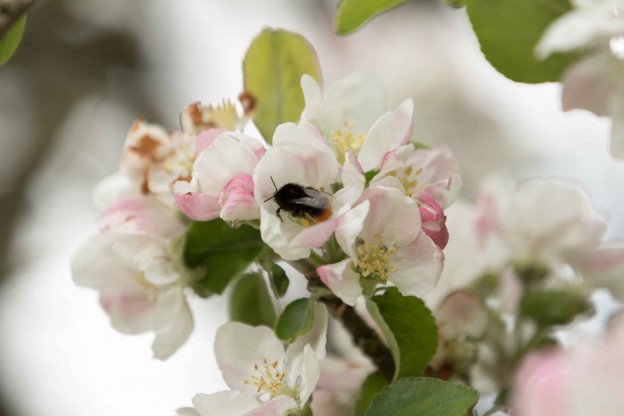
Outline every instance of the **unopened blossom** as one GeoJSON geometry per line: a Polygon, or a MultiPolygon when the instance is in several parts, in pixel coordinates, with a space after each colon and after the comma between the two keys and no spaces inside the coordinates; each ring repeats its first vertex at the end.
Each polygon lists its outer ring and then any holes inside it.
{"type": "Polygon", "coordinates": [[[262,326],[254,327],[236,322],[226,323],[217,331],[215,345],[216,358],[224,379],[231,390],[210,394],[198,394],[192,399],[194,408],[200,416],[250,415],[281,416],[288,414],[299,414],[307,404],[318,382],[320,373],[319,360],[325,357],[325,333],[327,326],[327,314],[323,306],[317,306],[315,310],[319,314],[315,317],[322,323],[311,334],[297,341],[286,349],[270,328],[262,326]]]}
{"type": "Polygon", "coordinates": [[[357,214],[336,229],[336,239],[349,258],[338,263],[320,266],[317,270],[322,281],[340,298],[347,304],[354,305],[359,295],[363,294],[363,286],[369,291],[379,284],[393,284],[405,295],[421,296],[434,287],[442,271],[444,255],[441,250],[421,229],[421,221],[419,207],[413,199],[405,196],[403,186],[394,178],[386,178],[365,190],[360,201],[353,209],[357,214]]]}
{"type": "Polygon", "coordinates": [[[562,81],[563,85],[562,102],[564,110],[579,108],[588,110],[599,116],[610,116],[613,120],[611,132],[611,155],[618,159],[624,159],[624,69],[622,64],[624,57],[624,0],[605,0],[601,1],[583,0],[571,0],[573,9],[554,21],[546,30],[536,48],[536,54],[543,59],[555,52],[584,52],[585,56],[569,68],[564,74],[562,81]]]}
{"type": "Polygon", "coordinates": [[[305,75],[301,82],[306,104],[300,120],[310,122],[316,126],[334,150],[340,162],[344,161],[346,153],[350,151],[357,155],[364,171],[378,169],[385,153],[407,142],[412,135],[412,125],[413,103],[411,99],[406,100],[393,111],[387,111],[385,105],[385,92],[380,79],[374,74],[367,72],[357,72],[331,85],[324,96],[319,85],[313,78],[305,75]]]}
{"type": "Polygon", "coordinates": [[[259,219],[260,215],[260,209],[254,198],[254,183],[252,177],[253,170],[265,152],[263,145],[257,140],[251,137],[238,133],[225,132],[221,134],[210,143],[205,143],[205,147],[194,162],[193,172],[190,181],[177,181],[174,188],[176,202],[181,211],[194,220],[205,221],[220,217],[227,221],[259,219]]]}
{"type": "Polygon", "coordinates": [[[313,235],[317,233],[321,244],[330,236],[335,227],[335,217],[343,212],[339,204],[347,204],[348,200],[356,200],[359,196],[348,196],[343,203],[331,193],[331,187],[339,178],[340,166],[334,154],[314,127],[308,123],[299,124],[285,123],[277,127],[273,139],[273,147],[269,148],[257,165],[253,173],[253,181],[255,185],[255,200],[260,207],[261,233],[263,241],[285,260],[296,260],[310,256],[310,248],[302,244],[293,244],[293,240],[303,231],[310,227],[313,235]],[[281,209],[274,199],[275,191],[288,184],[292,184],[302,187],[310,187],[326,201],[328,217],[318,221],[313,218],[294,216],[286,210],[281,209]]]}
{"type": "Polygon", "coordinates": [[[624,336],[619,325],[603,340],[588,342],[574,346],[568,350],[558,349],[530,355],[524,359],[514,379],[512,402],[513,415],[524,416],[548,416],[555,415],[578,416],[592,415],[609,416],[620,416],[624,407],[624,361],[621,354],[624,349],[624,336]]]}
{"type": "MultiPolygon", "coordinates": [[[[174,211],[151,196],[127,196],[109,204],[100,221],[100,233],[88,239],[75,254],[72,261],[72,276],[77,285],[93,288],[99,292],[101,305],[110,317],[113,327],[123,333],[132,334],[154,331],[155,337],[152,347],[156,358],[165,359],[175,352],[187,339],[194,323],[183,292],[187,282],[179,251],[173,243],[185,230],[174,211]]],[[[101,193],[112,196],[115,191],[101,193]]]]}

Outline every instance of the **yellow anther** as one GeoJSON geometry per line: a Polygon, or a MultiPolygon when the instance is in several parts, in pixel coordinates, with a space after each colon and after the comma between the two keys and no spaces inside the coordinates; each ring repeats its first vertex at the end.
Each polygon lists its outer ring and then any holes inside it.
{"type": "Polygon", "coordinates": [[[344,162],[344,156],[347,150],[352,150],[355,154],[359,151],[366,138],[366,133],[362,132],[356,135],[354,132],[355,123],[350,121],[344,121],[342,129],[336,129],[330,132],[331,137],[335,145],[340,163],[344,162]]]}
{"type": "Polygon", "coordinates": [[[257,393],[264,392],[274,396],[284,392],[289,387],[284,385],[285,375],[281,370],[281,364],[277,361],[273,361],[271,364],[266,358],[261,365],[254,364],[253,369],[249,376],[249,379],[244,380],[244,384],[255,386],[257,393]]]}
{"type": "Polygon", "coordinates": [[[407,167],[398,169],[392,171],[387,175],[395,177],[400,181],[404,189],[407,196],[411,196],[416,193],[419,183],[418,177],[424,170],[421,168],[414,169],[411,165],[407,167]]]}
{"type": "Polygon", "coordinates": [[[376,244],[371,244],[364,242],[358,245],[356,250],[358,255],[359,262],[357,266],[351,266],[364,278],[378,278],[384,281],[388,279],[389,275],[395,271],[395,267],[391,263],[391,257],[396,251],[395,247],[387,247],[381,237],[376,244]]]}

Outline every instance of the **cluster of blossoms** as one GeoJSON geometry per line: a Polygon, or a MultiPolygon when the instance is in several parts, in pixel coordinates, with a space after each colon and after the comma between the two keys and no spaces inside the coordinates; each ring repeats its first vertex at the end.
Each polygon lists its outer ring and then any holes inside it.
{"type": "MultiPolygon", "coordinates": [[[[169,132],[137,120],[128,133],[119,172],[101,182],[95,192],[96,205],[102,210],[99,233],[84,244],[73,260],[72,273],[76,283],[100,291],[100,302],[115,328],[124,333],[155,332],[153,348],[156,359],[166,359],[187,340],[193,325],[187,299],[199,275],[184,260],[187,230],[192,222],[225,221],[232,227],[259,228],[262,241],[270,250],[247,269],[257,270],[265,260],[310,265],[329,294],[350,307],[363,295],[370,297],[381,287],[396,286],[403,295],[422,296],[435,286],[443,269],[445,247],[449,239],[445,212],[458,193],[461,183],[455,158],[448,148],[430,148],[411,142],[413,102],[407,99],[391,112],[385,108],[385,92],[379,79],[369,72],[359,72],[335,83],[324,93],[315,79],[304,75],[301,81],[305,104],[299,123],[278,124],[270,144],[242,132],[254,102],[243,100],[242,116],[231,103],[216,108],[194,104],[182,111],[180,131],[169,132]]],[[[234,322],[222,326],[217,335],[216,357],[231,392],[195,396],[193,409],[180,409],[180,414],[220,415],[227,414],[298,414],[306,410],[320,377],[319,392],[323,391],[322,361],[325,357],[327,310],[320,302],[315,305],[314,326],[285,349],[271,328],[234,322]]],[[[353,395],[372,366],[364,360],[362,365],[342,365],[355,370],[354,381],[343,389],[353,395]]],[[[326,391],[312,405],[342,401],[326,391]]]]}
{"type": "Polygon", "coordinates": [[[611,155],[618,159],[624,159],[624,84],[622,80],[624,76],[623,60],[624,56],[624,0],[571,0],[572,9],[554,21],[546,30],[536,48],[537,55],[541,58],[545,58],[554,53],[576,52],[582,54],[582,58],[568,69],[563,78],[562,102],[564,110],[579,108],[588,110],[599,116],[607,116],[612,118],[611,141],[611,155]]]}

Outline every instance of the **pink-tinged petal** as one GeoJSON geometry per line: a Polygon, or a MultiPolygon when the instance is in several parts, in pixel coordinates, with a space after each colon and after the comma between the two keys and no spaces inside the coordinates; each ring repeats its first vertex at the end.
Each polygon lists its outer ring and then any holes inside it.
{"type": "Polygon", "coordinates": [[[309,249],[322,247],[331,236],[335,230],[339,222],[338,218],[334,218],[314,225],[308,228],[303,229],[291,242],[292,247],[303,248],[309,249]]]}
{"type": "Polygon", "coordinates": [[[426,186],[417,195],[425,195],[431,198],[444,209],[448,208],[456,200],[463,183],[462,179],[460,174],[454,174],[454,175],[426,186]]]}
{"type": "Polygon", "coordinates": [[[339,298],[348,305],[354,306],[358,297],[363,293],[359,281],[359,275],[354,272],[350,266],[351,260],[347,259],[338,263],[320,266],[317,271],[321,279],[332,291],[339,298]]]}
{"type": "MultiPolygon", "coordinates": [[[[344,187],[335,194],[336,205],[342,210],[347,210],[360,198],[365,187],[366,180],[362,169],[356,157],[352,151],[348,150],[345,154],[345,162],[342,169],[342,182],[344,187]]],[[[342,214],[343,212],[339,210],[338,215],[342,214]]]]}
{"type": "Polygon", "coordinates": [[[322,111],[323,103],[323,97],[321,87],[314,78],[306,74],[304,74],[301,79],[301,86],[305,103],[305,107],[302,113],[301,118],[302,121],[314,120],[318,118],[322,111]]]}
{"type": "Polygon", "coordinates": [[[446,224],[446,216],[440,206],[432,199],[426,196],[421,196],[419,200],[419,209],[421,217],[423,232],[433,240],[436,245],[442,249],[446,248],[449,238],[449,233],[446,224]]]}
{"type": "Polygon", "coordinates": [[[425,233],[420,233],[416,239],[411,244],[401,247],[397,247],[394,255],[392,256],[391,261],[396,270],[389,275],[389,280],[396,285],[400,292],[405,295],[422,296],[434,288],[442,272],[444,261],[444,256],[442,251],[425,233]]]}
{"type": "Polygon", "coordinates": [[[394,143],[392,147],[396,147],[407,143],[411,138],[413,130],[413,123],[412,119],[413,115],[414,104],[412,99],[406,99],[392,112],[395,128],[395,136],[394,143]]]}
{"type": "MultiPolygon", "coordinates": [[[[420,214],[418,206],[414,200],[404,195],[404,193],[396,189],[375,185],[365,190],[363,197],[371,202],[370,210],[361,235],[362,238],[367,241],[372,241],[376,240],[377,236],[383,236],[384,241],[389,244],[394,244],[401,246],[411,243],[416,237],[420,231],[421,225],[420,214]]],[[[387,178],[390,180],[395,178],[387,178]]]]}
{"type": "Polygon", "coordinates": [[[288,410],[296,409],[297,405],[296,401],[291,397],[282,395],[274,398],[265,403],[263,403],[258,407],[244,414],[243,416],[281,416],[285,415],[288,410]]]}
{"type": "Polygon", "coordinates": [[[227,130],[220,128],[212,128],[203,131],[196,136],[194,143],[195,154],[199,155],[201,152],[213,144],[215,140],[218,136],[227,130]]]}
{"type": "Polygon", "coordinates": [[[201,416],[238,416],[245,415],[249,412],[259,407],[261,404],[256,398],[256,394],[236,391],[224,391],[212,394],[199,394],[194,396],[192,401],[195,408],[201,416]]]}
{"type": "Polygon", "coordinates": [[[140,189],[132,181],[128,176],[122,173],[116,173],[100,181],[96,186],[92,194],[95,207],[100,211],[104,211],[109,206],[119,200],[136,197],[141,195],[140,189]]]}
{"type": "Polygon", "coordinates": [[[233,390],[246,391],[251,393],[256,392],[256,387],[252,384],[246,384],[245,380],[251,380],[252,376],[257,375],[254,369],[254,365],[262,366],[264,358],[271,363],[277,361],[279,365],[285,361],[285,354],[283,346],[270,328],[263,326],[254,327],[237,322],[228,322],[218,329],[215,342],[215,355],[224,379],[228,386],[233,390]]]}
{"type": "Polygon", "coordinates": [[[155,337],[152,347],[155,359],[165,360],[181,347],[187,340],[191,333],[193,328],[193,320],[192,315],[185,298],[181,287],[176,287],[159,296],[155,309],[154,316],[154,325],[155,337]]]}
{"type": "Polygon", "coordinates": [[[147,299],[145,296],[119,295],[100,294],[100,304],[110,317],[112,326],[121,333],[126,334],[137,334],[151,330],[153,326],[153,315],[155,308],[155,301],[147,299]]]}
{"type": "Polygon", "coordinates": [[[260,209],[254,198],[254,186],[253,181],[250,175],[239,175],[232,179],[223,189],[219,199],[219,203],[222,207],[220,214],[221,218],[227,221],[242,220],[251,220],[260,218],[260,209]]]}
{"type": "Polygon", "coordinates": [[[439,335],[446,340],[455,340],[461,342],[467,337],[473,339],[477,339],[481,338],[487,329],[488,319],[487,309],[484,303],[477,295],[470,291],[466,290],[457,290],[449,294],[443,301],[435,312],[436,319],[438,323],[439,335]]]}
{"type": "Polygon", "coordinates": [[[528,416],[567,415],[572,398],[567,396],[568,383],[581,374],[575,376],[563,352],[549,352],[547,353],[530,355],[523,361],[515,378],[515,387],[513,391],[513,404],[514,414],[521,416],[528,416]]]}
{"type": "Polygon", "coordinates": [[[176,204],[181,211],[191,219],[197,221],[208,221],[219,217],[221,209],[218,197],[213,196],[201,193],[180,193],[175,195],[176,204]]]}

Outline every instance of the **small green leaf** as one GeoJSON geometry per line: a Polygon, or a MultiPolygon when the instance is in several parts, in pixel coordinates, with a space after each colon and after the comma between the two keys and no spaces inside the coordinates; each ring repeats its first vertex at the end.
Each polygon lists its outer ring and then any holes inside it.
{"type": "Polygon", "coordinates": [[[290,281],[284,270],[277,264],[273,264],[271,270],[270,274],[272,287],[276,296],[276,297],[280,298],[284,296],[288,289],[290,281]]]}
{"type": "Polygon", "coordinates": [[[23,36],[26,20],[26,15],[23,15],[14,23],[0,40],[0,65],[2,65],[10,59],[17,49],[23,36]]]}
{"type": "Polygon", "coordinates": [[[243,276],[235,284],[231,294],[229,308],[231,320],[240,322],[255,326],[263,325],[273,327],[277,318],[271,297],[264,279],[261,273],[252,273],[243,276]]]}
{"type": "Polygon", "coordinates": [[[408,0],[341,0],[337,7],[336,18],[336,29],[339,34],[348,34],[358,29],[365,23],[374,17],[406,2],[408,0]]]}
{"type": "Polygon", "coordinates": [[[259,230],[244,225],[237,228],[233,228],[223,221],[218,219],[206,222],[192,222],[187,233],[186,243],[184,249],[184,260],[186,265],[191,268],[201,267],[205,269],[202,277],[195,281],[192,285],[197,294],[201,296],[207,296],[213,293],[221,294],[230,282],[244,272],[247,267],[261,255],[266,246],[261,239],[259,230]]]}
{"type": "Polygon", "coordinates": [[[398,380],[383,389],[375,399],[366,413],[366,416],[412,416],[416,415],[437,416],[467,416],[470,410],[476,403],[479,397],[477,391],[464,385],[442,381],[438,379],[426,378],[414,378],[410,377],[398,380]]]}
{"type": "Polygon", "coordinates": [[[387,289],[384,295],[371,297],[367,302],[368,309],[387,339],[390,348],[396,365],[395,380],[402,377],[422,375],[428,363],[435,353],[437,348],[437,328],[435,320],[430,311],[421,299],[411,296],[402,296],[395,287],[387,289]]]}
{"type": "Polygon", "coordinates": [[[354,412],[354,416],[363,416],[371,404],[375,396],[390,382],[385,377],[378,372],[374,372],[369,375],[362,385],[356,400],[354,412]]]}
{"type": "Polygon", "coordinates": [[[481,49],[488,61],[501,73],[512,80],[519,82],[534,83],[553,81],[558,81],[563,71],[576,57],[570,55],[556,54],[545,60],[539,60],[534,53],[536,45],[547,27],[558,17],[571,9],[567,0],[467,0],[466,5],[469,18],[481,45],[481,49]]]}
{"type": "Polygon", "coordinates": [[[522,298],[520,308],[521,314],[535,321],[538,326],[542,328],[557,325],[563,325],[572,321],[577,315],[587,311],[590,307],[585,297],[578,293],[561,290],[546,290],[544,291],[529,293],[522,298]]]}
{"type": "Polygon", "coordinates": [[[310,298],[300,298],[287,305],[279,318],[275,328],[275,332],[278,338],[287,343],[291,343],[299,336],[304,334],[310,330],[312,326],[314,318],[314,301],[310,298]]]}
{"type": "Polygon", "coordinates": [[[320,68],[315,50],[305,38],[298,34],[284,30],[265,28],[252,42],[247,52],[243,63],[244,85],[245,91],[255,98],[255,108],[252,118],[258,129],[267,142],[271,143],[274,130],[278,124],[288,122],[298,122],[304,107],[303,93],[300,84],[301,77],[306,73],[320,82],[321,78],[320,68]]]}

